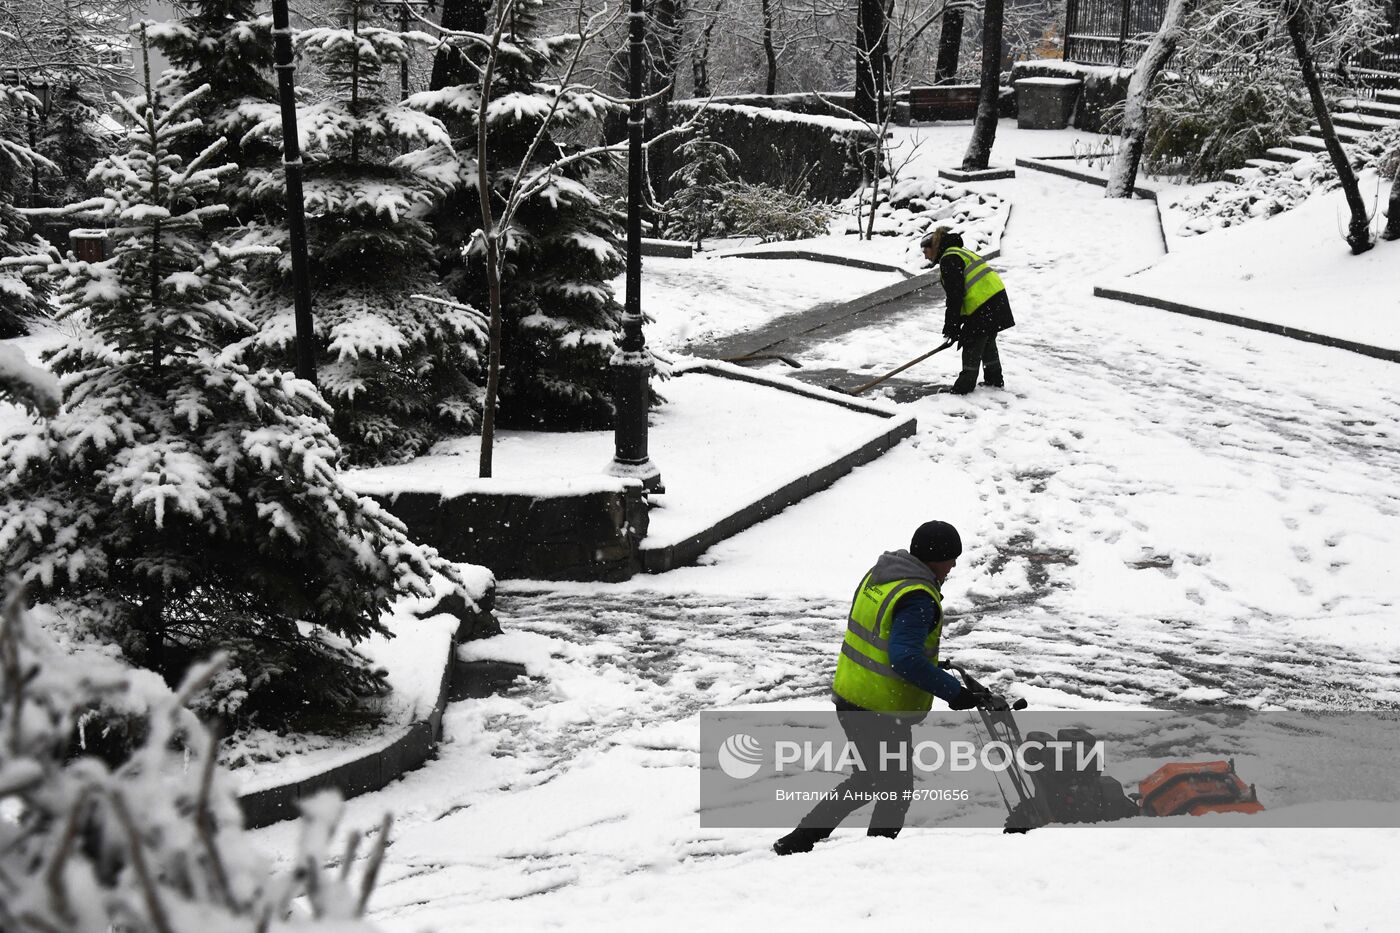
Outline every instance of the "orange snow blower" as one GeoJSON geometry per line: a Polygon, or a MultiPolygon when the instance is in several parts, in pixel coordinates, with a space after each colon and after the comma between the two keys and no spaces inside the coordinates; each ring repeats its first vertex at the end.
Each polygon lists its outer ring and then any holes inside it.
{"type": "Polygon", "coordinates": [[[1264,810],[1253,785],[1247,785],[1236,773],[1233,759],[1199,763],[1179,762],[1164,765],[1147,778],[1141,781],[1139,802],[1143,815],[1154,816],[1201,815],[1207,813],[1255,813],[1264,810]]]}

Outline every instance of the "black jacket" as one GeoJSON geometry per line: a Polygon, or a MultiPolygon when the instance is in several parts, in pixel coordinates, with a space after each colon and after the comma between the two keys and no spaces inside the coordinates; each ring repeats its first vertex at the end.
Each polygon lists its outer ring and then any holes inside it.
{"type": "MultiPolygon", "coordinates": [[[[939,264],[941,281],[947,298],[944,329],[946,333],[962,325],[962,333],[967,336],[999,332],[1014,326],[1014,320],[1007,295],[1004,291],[992,297],[971,316],[963,317],[961,313],[964,295],[964,262],[955,254],[944,251],[939,264]]],[[[960,242],[949,245],[961,246],[960,242]]]]}

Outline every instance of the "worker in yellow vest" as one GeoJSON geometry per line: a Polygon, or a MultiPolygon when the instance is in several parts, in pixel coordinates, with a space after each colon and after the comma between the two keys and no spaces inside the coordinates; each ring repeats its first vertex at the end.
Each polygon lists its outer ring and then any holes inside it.
{"type": "Polygon", "coordinates": [[[958,711],[990,703],[992,696],[984,691],[970,691],[952,674],[938,666],[938,649],[943,623],[941,588],[963,550],[959,534],[950,523],[930,520],[916,529],[908,550],[885,552],[864,576],[855,594],[833,680],[833,698],[842,728],[866,767],[859,768],[803,819],[797,829],[775,842],[773,849],[780,855],[809,851],[867,799],[875,799],[868,835],[897,837],[910,803],[903,793],[912,790],[913,772],[899,767],[881,768],[883,748],[910,747],[912,726],[928,713],[936,696],[958,711]]]}
{"type": "Polygon", "coordinates": [[[962,371],[950,390],[954,394],[968,394],[974,390],[980,368],[986,378],[982,385],[1004,388],[1004,378],[997,342],[997,334],[1015,324],[1004,284],[996,272],[978,255],[964,248],[961,236],[946,227],[938,227],[920,241],[926,259],[938,266],[947,301],[943,333],[946,338],[960,342],[962,354],[962,371]]]}

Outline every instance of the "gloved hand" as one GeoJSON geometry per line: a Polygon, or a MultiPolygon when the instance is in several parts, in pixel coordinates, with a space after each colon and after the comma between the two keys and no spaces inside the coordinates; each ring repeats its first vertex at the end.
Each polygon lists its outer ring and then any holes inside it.
{"type": "Polygon", "coordinates": [[[1006,711],[1010,709],[1010,705],[1003,697],[986,690],[971,690],[964,686],[959,694],[948,702],[949,709],[957,711],[980,708],[992,711],[1006,711]]]}
{"type": "Polygon", "coordinates": [[[958,695],[946,702],[951,710],[959,711],[972,709],[978,706],[986,694],[982,691],[973,691],[964,686],[958,695]]]}

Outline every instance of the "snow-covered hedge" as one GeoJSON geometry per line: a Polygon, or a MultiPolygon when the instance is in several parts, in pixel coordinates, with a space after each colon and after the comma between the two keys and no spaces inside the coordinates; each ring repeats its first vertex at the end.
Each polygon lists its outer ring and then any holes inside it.
{"type": "MultiPolygon", "coordinates": [[[[858,121],[829,116],[808,115],[741,105],[713,104],[704,107],[715,139],[732,148],[740,160],[735,175],[744,182],[767,184],[790,191],[804,190],[812,200],[829,201],[845,198],[862,183],[861,153],[875,144],[874,132],[858,121]]],[[[649,152],[649,165],[653,185],[662,200],[671,193],[667,181],[679,166],[675,152],[680,142],[667,146],[664,141],[649,152]]],[[[703,105],[696,102],[678,102],[671,107],[678,119],[686,119],[703,105]]]]}

